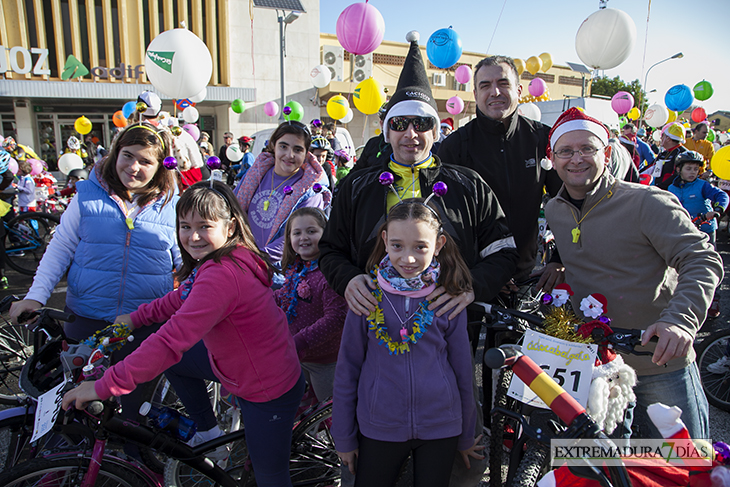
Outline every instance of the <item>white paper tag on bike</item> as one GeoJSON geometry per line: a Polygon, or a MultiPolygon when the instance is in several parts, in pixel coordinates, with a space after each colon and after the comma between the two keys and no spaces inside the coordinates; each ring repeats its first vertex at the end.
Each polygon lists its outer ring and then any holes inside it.
{"type": "Polygon", "coordinates": [[[65,382],[62,383],[40,396],[38,400],[34,422],[34,428],[31,443],[42,437],[52,429],[58,417],[61,407],[63,396],[62,392],[65,382]]]}
{"type": "MultiPolygon", "coordinates": [[[[585,408],[589,394],[593,366],[597,353],[597,346],[566,341],[528,329],[523,337],[522,352],[533,360],[552,378],[585,408]]],[[[540,398],[514,374],[508,392],[509,396],[516,399],[525,404],[546,409],[550,409],[540,398]]]]}

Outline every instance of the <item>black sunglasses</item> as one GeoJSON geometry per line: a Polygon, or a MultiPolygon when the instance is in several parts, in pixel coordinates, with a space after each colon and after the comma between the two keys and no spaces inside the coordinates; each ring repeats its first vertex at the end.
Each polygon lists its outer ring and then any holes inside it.
{"type": "Polygon", "coordinates": [[[406,131],[411,122],[416,132],[426,132],[433,129],[435,124],[435,119],[432,117],[425,117],[419,116],[415,117],[395,116],[388,120],[388,128],[393,131],[400,132],[406,131]]]}

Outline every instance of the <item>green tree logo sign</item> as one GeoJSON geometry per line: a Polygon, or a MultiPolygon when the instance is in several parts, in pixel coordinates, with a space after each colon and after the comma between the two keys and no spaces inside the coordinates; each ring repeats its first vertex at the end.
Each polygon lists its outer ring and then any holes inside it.
{"type": "Polygon", "coordinates": [[[86,76],[86,75],[90,74],[89,69],[77,58],[72,54],[68,56],[66,61],[61,75],[61,79],[65,81],[73,78],[86,76]]]}

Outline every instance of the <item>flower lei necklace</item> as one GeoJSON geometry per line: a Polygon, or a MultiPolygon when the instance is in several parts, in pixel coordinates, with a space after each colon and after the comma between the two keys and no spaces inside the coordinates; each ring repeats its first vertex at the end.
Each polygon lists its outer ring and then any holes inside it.
{"type": "Polygon", "coordinates": [[[375,332],[375,335],[381,345],[385,346],[389,351],[389,355],[394,355],[403,354],[410,351],[409,343],[415,345],[426,332],[428,328],[432,323],[435,312],[427,309],[433,301],[421,302],[418,310],[415,314],[415,318],[411,330],[411,334],[408,334],[406,324],[410,317],[402,323],[400,333],[401,339],[400,343],[394,342],[387,332],[387,328],[384,324],[384,316],[383,311],[380,305],[383,299],[383,293],[377,281],[377,268],[371,277],[376,287],[372,292],[378,302],[375,310],[367,317],[368,329],[375,332]]]}
{"type": "Polygon", "coordinates": [[[285,311],[287,319],[289,323],[297,316],[296,308],[299,296],[305,299],[311,297],[311,291],[308,285],[303,280],[306,275],[318,268],[318,259],[306,261],[298,258],[295,263],[289,266],[285,274],[286,280],[283,288],[282,307],[285,311]]]}

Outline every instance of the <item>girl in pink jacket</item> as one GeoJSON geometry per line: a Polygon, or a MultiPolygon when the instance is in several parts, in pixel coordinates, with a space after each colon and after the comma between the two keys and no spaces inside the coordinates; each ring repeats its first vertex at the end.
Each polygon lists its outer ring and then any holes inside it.
{"type": "Polygon", "coordinates": [[[130,315],[118,316],[116,323],[128,322],[135,327],[166,321],[159,331],[147,338],[135,352],[109,369],[99,381],[85,382],[65,395],[63,407],[82,407],[85,402],[128,393],[139,384],[149,381],[164,371],[192,419],[196,422],[203,442],[220,434],[212,411],[203,379],[216,380],[237,397],[246,430],[246,441],[256,474],[257,484],[261,486],[290,486],[289,457],[293,421],[304,390],[304,382],[293,339],[289,331],[285,314],[276,304],[270,287],[273,270],[264,254],[258,249],[236,197],[225,184],[202,182],[191,186],[182,196],[176,208],[178,237],[183,263],[178,275],[182,283],[178,289],[150,303],[142,305],[130,315]]]}

